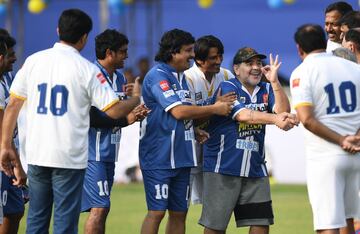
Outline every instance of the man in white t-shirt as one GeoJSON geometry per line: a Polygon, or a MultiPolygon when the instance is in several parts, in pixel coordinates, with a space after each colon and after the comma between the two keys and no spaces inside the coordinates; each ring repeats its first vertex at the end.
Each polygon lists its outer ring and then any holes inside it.
{"type": "Polygon", "coordinates": [[[308,25],[300,26],[295,34],[295,39],[300,57],[304,60],[292,73],[290,83],[293,104],[299,119],[307,130],[305,134],[306,142],[307,166],[307,183],[309,197],[313,212],[314,228],[318,233],[337,234],[340,228],[347,227],[348,233],[354,233],[353,224],[353,219],[359,212],[359,203],[358,199],[360,163],[359,145],[360,137],[354,136],[360,127],[360,68],[356,63],[325,53],[326,45],[325,33],[319,25],[308,25]]]}
{"type": "Polygon", "coordinates": [[[62,12],[58,22],[59,43],[55,43],[53,48],[38,52],[28,57],[16,76],[10,90],[11,96],[4,115],[1,148],[1,164],[6,174],[15,176],[14,185],[20,185],[25,183],[24,179],[19,174],[19,158],[11,148],[12,133],[15,127],[17,117],[23,103],[27,101],[26,155],[28,166],[29,190],[30,199],[27,223],[27,233],[38,233],[47,232],[54,204],[54,233],[77,233],[78,222],[80,210],[82,188],[85,169],[87,165],[88,147],[89,114],[90,106],[94,106],[103,111],[110,117],[117,118],[126,116],[140,101],[140,93],[138,81],[134,86],[133,97],[124,101],[120,101],[98,68],[93,64],[81,56],[79,52],[85,47],[88,35],[92,28],[92,19],[85,13],[76,9],[70,9],[62,12]]]}
{"type": "MultiPolygon", "coordinates": [[[[194,45],[194,49],[195,57],[193,66],[184,72],[192,99],[196,105],[202,106],[211,104],[211,100],[220,83],[225,80],[234,78],[234,75],[228,70],[221,67],[223,59],[224,48],[222,42],[217,38],[212,35],[207,35],[197,39],[194,45]]],[[[190,181],[191,191],[190,197],[193,204],[197,204],[202,203],[202,151],[200,143],[207,139],[208,135],[204,130],[209,122],[203,119],[198,125],[195,129],[197,135],[196,152],[198,162],[197,167],[191,169],[190,181]]]]}
{"type": "Polygon", "coordinates": [[[346,2],[341,1],[330,4],[325,10],[325,30],[328,37],[326,52],[330,53],[335,49],[339,47],[341,47],[341,38],[340,40],[341,30],[340,25],[338,25],[338,22],[342,16],[349,12],[353,10],[352,6],[346,2]]]}

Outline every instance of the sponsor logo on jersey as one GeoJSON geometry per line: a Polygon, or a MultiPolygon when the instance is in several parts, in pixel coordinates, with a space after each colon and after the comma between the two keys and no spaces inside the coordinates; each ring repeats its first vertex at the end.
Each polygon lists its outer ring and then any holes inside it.
{"type": "Polygon", "coordinates": [[[163,94],[165,98],[167,98],[171,96],[174,96],[175,94],[176,93],[172,90],[166,90],[168,91],[164,91],[163,94]]]}
{"type": "Polygon", "coordinates": [[[292,82],[292,88],[299,87],[300,83],[300,79],[298,77],[296,80],[295,78],[292,82]]]}
{"type": "Polygon", "coordinates": [[[236,148],[239,149],[253,151],[258,152],[259,150],[259,143],[255,141],[250,141],[241,139],[237,139],[236,144],[236,148]]]}
{"type": "Polygon", "coordinates": [[[111,144],[116,144],[120,143],[121,135],[122,134],[118,132],[114,134],[111,134],[111,144]]]}
{"type": "Polygon", "coordinates": [[[202,92],[197,92],[199,93],[195,93],[195,100],[198,101],[202,99],[202,92]]]}
{"type": "Polygon", "coordinates": [[[264,103],[268,103],[268,94],[264,94],[263,97],[263,101],[264,103]]]}
{"type": "Polygon", "coordinates": [[[263,111],[263,112],[267,111],[267,105],[268,107],[267,103],[252,103],[248,105],[246,105],[246,109],[247,108],[258,111],[263,111]]]}
{"type": "Polygon", "coordinates": [[[98,73],[96,76],[97,78],[100,82],[102,84],[106,82],[106,79],[102,73],[98,73]]]}
{"type": "Polygon", "coordinates": [[[164,91],[166,91],[170,89],[170,87],[168,81],[164,80],[163,80],[161,81],[160,82],[160,88],[164,91]]]}

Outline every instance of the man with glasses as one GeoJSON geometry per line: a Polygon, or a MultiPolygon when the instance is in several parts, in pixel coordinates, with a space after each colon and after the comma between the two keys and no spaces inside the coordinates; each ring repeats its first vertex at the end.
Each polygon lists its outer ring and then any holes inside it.
{"type": "MultiPolygon", "coordinates": [[[[82,199],[82,212],[89,211],[90,213],[86,221],[85,228],[85,233],[105,233],[105,224],[107,216],[110,210],[110,195],[114,179],[115,162],[117,161],[121,136],[121,128],[133,123],[140,118],[134,110],[126,117],[118,119],[111,119],[104,113],[92,105],[90,111],[89,149],[88,165],[86,171],[84,181],[82,199]]],[[[131,95],[133,84],[128,84],[122,73],[117,70],[124,67],[124,63],[128,56],[128,40],[126,36],[115,30],[108,29],[95,37],[95,43],[96,59],[95,64],[100,70],[109,85],[119,97],[122,100],[131,95]]]]}

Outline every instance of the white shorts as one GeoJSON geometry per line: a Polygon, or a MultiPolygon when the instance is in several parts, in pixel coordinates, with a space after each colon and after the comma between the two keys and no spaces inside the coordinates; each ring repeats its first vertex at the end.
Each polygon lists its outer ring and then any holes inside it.
{"type": "Polygon", "coordinates": [[[313,157],[309,160],[307,160],[307,179],[308,193],[313,213],[314,230],[317,230],[341,228],[346,226],[346,219],[358,217],[360,205],[360,200],[358,194],[360,182],[359,176],[360,166],[360,155],[354,155],[350,156],[346,155],[338,155],[336,156],[327,154],[327,157],[321,156],[317,158],[313,157]]]}
{"type": "Polygon", "coordinates": [[[199,167],[191,168],[190,179],[190,199],[192,204],[202,204],[203,198],[203,174],[202,165],[197,166],[199,167]]]}

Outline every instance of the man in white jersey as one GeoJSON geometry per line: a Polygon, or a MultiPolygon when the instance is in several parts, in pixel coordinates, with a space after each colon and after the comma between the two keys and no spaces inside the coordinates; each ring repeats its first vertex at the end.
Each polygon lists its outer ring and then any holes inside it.
{"type": "Polygon", "coordinates": [[[339,47],[341,47],[341,41],[340,37],[341,33],[341,25],[338,25],[338,22],[341,18],[343,16],[348,12],[352,11],[353,9],[351,5],[346,2],[342,1],[341,1],[330,4],[325,10],[325,25],[324,27],[328,37],[326,52],[330,53],[335,49],[339,47]]]}
{"type": "Polygon", "coordinates": [[[15,127],[17,117],[25,98],[27,102],[26,156],[28,164],[29,192],[30,196],[37,199],[30,199],[27,223],[27,233],[42,233],[48,230],[54,204],[54,233],[77,233],[78,222],[80,210],[82,187],[85,169],[87,165],[88,145],[89,115],[90,106],[94,106],[103,111],[111,118],[118,118],[126,116],[140,101],[139,85],[137,80],[134,86],[133,97],[124,101],[120,101],[98,68],[93,64],[81,56],[79,52],[85,47],[88,35],[92,28],[91,18],[85,13],[76,9],[70,9],[62,12],[58,22],[59,43],[55,43],[54,47],[34,54],[27,58],[24,64],[17,74],[10,90],[11,94],[9,103],[4,115],[1,148],[1,164],[7,174],[16,176],[15,184],[21,184],[25,182],[18,177],[19,165],[19,158],[11,147],[12,133],[15,127]]]}
{"type": "MultiPolygon", "coordinates": [[[[221,41],[212,35],[208,35],[198,38],[194,45],[194,49],[195,57],[193,66],[184,72],[186,77],[191,97],[196,105],[202,106],[211,104],[212,97],[222,81],[234,78],[234,75],[228,70],[220,67],[223,60],[224,47],[221,41]]],[[[200,143],[207,139],[208,135],[204,130],[207,127],[208,121],[203,121],[197,122],[198,127],[194,128],[197,135],[196,151],[198,163],[196,167],[191,169],[190,181],[191,191],[191,202],[194,204],[202,203],[202,151],[200,143]]]]}
{"type": "Polygon", "coordinates": [[[358,200],[360,161],[359,146],[360,138],[355,135],[360,126],[360,78],[360,68],[356,63],[325,53],[326,45],[325,33],[319,25],[308,25],[300,26],[295,34],[295,38],[299,55],[303,61],[292,73],[290,82],[293,104],[300,120],[308,131],[306,130],[307,182],[309,197],[313,212],[314,228],[318,233],[336,234],[340,232],[340,228],[348,227],[342,233],[354,233],[353,224],[353,218],[358,214],[360,205],[358,200]]]}

